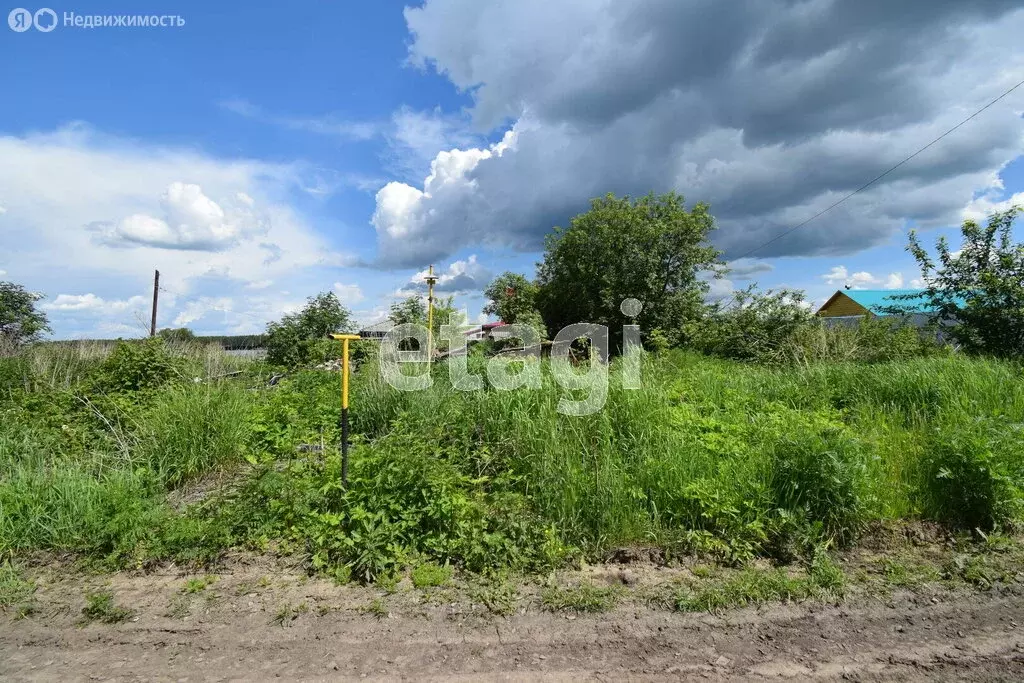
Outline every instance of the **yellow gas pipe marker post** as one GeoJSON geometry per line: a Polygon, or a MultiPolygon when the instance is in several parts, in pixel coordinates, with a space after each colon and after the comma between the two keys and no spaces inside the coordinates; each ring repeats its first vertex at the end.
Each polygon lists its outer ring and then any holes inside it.
{"type": "Polygon", "coordinates": [[[340,425],[341,429],[342,481],[343,488],[347,488],[348,470],[349,432],[348,416],[349,359],[349,342],[360,339],[360,335],[350,334],[329,334],[330,338],[343,341],[341,377],[341,408],[340,425]]]}
{"type": "Polygon", "coordinates": [[[433,290],[434,286],[438,279],[434,274],[433,269],[433,265],[429,265],[428,275],[424,278],[428,285],[428,327],[427,355],[428,369],[431,365],[432,361],[433,339],[432,341],[433,328],[432,324],[433,320],[433,305],[434,301],[433,290]]]}

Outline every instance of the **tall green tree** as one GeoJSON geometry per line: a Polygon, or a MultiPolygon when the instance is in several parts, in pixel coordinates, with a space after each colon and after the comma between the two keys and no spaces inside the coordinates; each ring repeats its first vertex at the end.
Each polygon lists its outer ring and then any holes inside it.
{"type": "Polygon", "coordinates": [[[571,323],[586,322],[608,325],[614,340],[620,337],[622,323],[634,321],[621,314],[620,305],[626,298],[634,298],[643,303],[643,309],[636,321],[644,332],[659,328],[669,334],[673,343],[685,343],[690,336],[689,326],[702,317],[706,309],[705,298],[709,288],[705,274],[720,274],[724,265],[719,251],[710,244],[709,237],[716,225],[707,205],[699,202],[688,209],[681,195],[669,193],[658,196],[651,194],[638,198],[608,196],[593,200],[590,210],[573,218],[568,229],[557,228],[548,238],[544,257],[538,268],[537,305],[549,329],[555,331],[571,323]]]}
{"type": "Polygon", "coordinates": [[[12,282],[0,281],[0,344],[16,346],[38,340],[46,333],[51,331],[47,316],[35,305],[45,297],[41,294],[28,291],[22,286],[12,282]]]}
{"type": "MultiPolygon", "coordinates": [[[[1003,357],[1019,357],[1024,354],[1024,244],[1014,243],[1012,231],[1014,220],[1022,209],[1016,207],[992,214],[984,227],[969,219],[962,224],[962,246],[959,252],[952,252],[945,237],[940,237],[936,244],[937,260],[922,246],[915,232],[910,233],[908,249],[920,266],[926,285],[924,296],[938,321],[952,326],[949,332],[952,338],[968,351],[1003,357]]],[[[920,301],[904,298],[906,303],[901,305],[904,313],[913,312],[920,301]]]]}
{"type": "Polygon", "coordinates": [[[310,362],[319,347],[323,347],[329,333],[350,331],[352,327],[351,313],[341,303],[337,296],[332,292],[323,292],[315,296],[308,298],[305,306],[300,312],[284,316],[281,320],[268,325],[266,334],[267,356],[268,361],[275,364],[287,366],[295,366],[310,362]]]}
{"type": "Polygon", "coordinates": [[[503,322],[510,324],[520,322],[520,317],[531,316],[536,310],[536,304],[538,289],[537,285],[519,273],[505,272],[495,278],[485,290],[484,295],[489,300],[482,310],[486,315],[495,315],[503,322]]]}
{"type": "Polygon", "coordinates": [[[390,308],[389,319],[397,325],[410,323],[413,324],[425,325],[427,320],[427,307],[425,299],[417,295],[414,295],[400,301],[392,303],[390,308]]]}

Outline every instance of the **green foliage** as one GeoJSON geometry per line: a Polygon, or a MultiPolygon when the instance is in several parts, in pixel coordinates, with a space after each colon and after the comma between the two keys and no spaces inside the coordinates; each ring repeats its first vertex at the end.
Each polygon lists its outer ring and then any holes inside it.
{"type": "Polygon", "coordinates": [[[50,331],[47,316],[35,305],[45,297],[41,294],[30,292],[22,286],[12,282],[0,281],[0,352],[5,352],[24,344],[37,340],[44,334],[50,331]]]}
{"type": "Polygon", "coordinates": [[[1024,464],[1020,460],[1021,426],[998,419],[979,419],[943,425],[934,430],[927,442],[927,451],[923,466],[925,480],[923,493],[928,514],[957,528],[986,531],[1019,520],[1024,497],[1024,464]]]}
{"type": "Polygon", "coordinates": [[[393,303],[390,307],[389,319],[396,325],[407,324],[416,324],[425,326],[427,319],[427,301],[422,297],[417,295],[408,297],[400,301],[393,303]]]}
{"type": "Polygon", "coordinates": [[[568,611],[598,613],[611,610],[615,605],[619,596],[619,592],[611,586],[598,586],[588,582],[584,582],[574,586],[564,587],[554,585],[546,587],[542,593],[542,604],[548,611],[568,611]]]}
{"type": "Polygon", "coordinates": [[[649,195],[636,199],[611,195],[593,201],[590,210],[573,218],[568,229],[556,228],[548,238],[543,260],[538,266],[538,283],[537,305],[550,330],[559,330],[569,324],[583,322],[607,325],[617,340],[625,318],[619,308],[625,298],[636,298],[645,304],[637,321],[643,330],[658,328],[672,334],[674,344],[690,339],[686,321],[698,321],[705,308],[704,299],[709,288],[701,273],[718,269],[721,264],[719,253],[708,241],[715,224],[706,204],[699,203],[687,209],[681,196],[670,193],[662,196],[649,195]]]}
{"type": "Polygon", "coordinates": [[[776,358],[770,359],[801,364],[836,362],[880,363],[950,355],[950,348],[940,340],[935,330],[929,326],[919,328],[896,317],[865,318],[855,325],[829,325],[817,320],[798,327],[781,344],[776,358]]]}
{"type": "Polygon", "coordinates": [[[97,621],[107,624],[115,624],[122,623],[135,616],[133,610],[116,605],[112,593],[107,591],[86,594],[86,604],[82,610],[83,622],[97,621]]]}
{"type": "Polygon", "coordinates": [[[323,350],[323,342],[329,334],[349,331],[352,324],[351,315],[333,292],[326,292],[307,299],[305,307],[298,313],[284,316],[281,320],[268,324],[266,336],[267,360],[271,364],[289,367],[295,367],[313,362],[315,352],[323,350]]]}
{"type": "Polygon", "coordinates": [[[678,590],[674,601],[676,609],[687,612],[717,612],[728,608],[779,601],[788,602],[803,600],[814,597],[829,597],[841,595],[844,580],[840,569],[829,560],[820,560],[816,570],[813,566],[807,576],[789,574],[783,569],[764,570],[745,569],[721,579],[693,583],[678,590]]]}
{"type": "Polygon", "coordinates": [[[411,580],[415,588],[425,588],[443,586],[451,580],[453,571],[450,566],[427,562],[415,566],[411,572],[411,580]]]}
{"type": "Polygon", "coordinates": [[[159,395],[140,417],[140,427],[135,434],[136,444],[132,450],[133,460],[154,472],[168,487],[173,487],[223,464],[240,461],[245,451],[250,432],[248,423],[251,404],[244,389],[235,385],[226,384],[195,387],[170,387],[159,395]]]}
{"type": "Polygon", "coordinates": [[[158,331],[158,336],[168,342],[173,343],[190,342],[196,339],[195,334],[188,328],[165,328],[158,331]]]}
{"type": "Polygon", "coordinates": [[[775,505],[779,508],[799,515],[808,521],[820,523],[826,536],[841,542],[849,542],[855,538],[863,520],[862,503],[860,499],[861,480],[864,471],[860,444],[842,430],[827,430],[816,433],[797,430],[777,442],[771,450],[772,468],[769,483],[775,505]]]}
{"type": "Polygon", "coordinates": [[[734,292],[732,301],[725,305],[717,305],[700,324],[693,343],[694,347],[710,355],[739,360],[769,362],[779,360],[786,342],[800,329],[811,322],[811,314],[806,306],[803,292],[789,289],[758,291],[753,284],[746,289],[734,292]]]}
{"type": "Polygon", "coordinates": [[[182,377],[183,363],[169,352],[163,339],[157,337],[134,341],[119,341],[105,361],[99,366],[98,383],[105,390],[126,392],[156,389],[176,378],[182,377]]]}
{"type": "Polygon", "coordinates": [[[539,315],[536,308],[537,302],[538,286],[521,274],[510,272],[505,272],[495,278],[484,291],[484,296],[489,300],[482,311],[488,315],[495,315],[502,321],[510,324],[524,322],[528,324],[535,324],[539,315]]]}
{"type": "MultiPolygon", "coordinates": [[[[939,239],[936,247],[938,259],[937,263],[920,243],[915,232],[911,233],[908,249],[917,261],[927,284],[924,297],[940,322],[954,325],[949,334],[968,351],[1003,357],[1020,357],[1024,352],[1024,245],[1013,243],[1013,222],[1022,209],[1016,207],[991,215],[986,226],[982,227],[972,220],[964,221],[961,230],[963,239],[960,250],[952,252],[944,236],[939,239]]],[[[904,307],[912,311],[919,300],[908,301],[904,307]]]]}

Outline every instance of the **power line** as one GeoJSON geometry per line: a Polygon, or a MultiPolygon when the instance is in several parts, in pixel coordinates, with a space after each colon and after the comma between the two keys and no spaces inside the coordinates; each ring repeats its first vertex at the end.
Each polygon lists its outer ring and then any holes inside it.
{"type": "Polygon", "coordinates": [[[933,140],[909,156],[827,207],[805,220],[779,234],[760,245],[731,260],[737,260],[745,258],[808,224],[874,184],[889,174],[907,163],[1003,99],[1024,84],[1024,80],[1022,80],[933,140]]]}

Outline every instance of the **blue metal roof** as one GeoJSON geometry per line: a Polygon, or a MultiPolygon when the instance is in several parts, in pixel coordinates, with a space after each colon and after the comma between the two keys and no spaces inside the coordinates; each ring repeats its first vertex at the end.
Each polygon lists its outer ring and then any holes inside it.
{"type": "Polygon", "coordinates": [[[915,313],[928,313],[934,310],[929,301],[923,298],[924,289],[902,289],[872,290],[850,289],[841,292],[876,315],[886,315],[889,307],[898,306],[915,313]],[[920,298],[910,299],[894,298],[905,295],[918,295],[920,298]]]}

